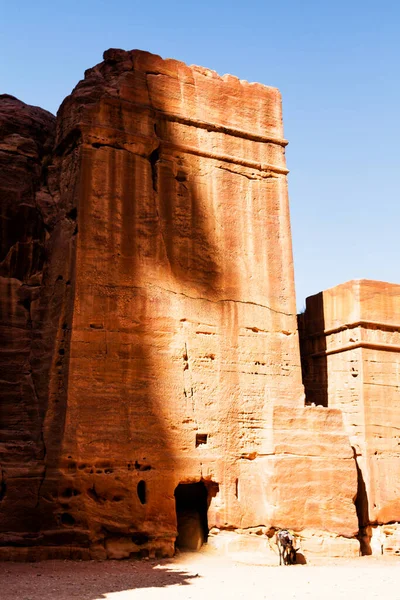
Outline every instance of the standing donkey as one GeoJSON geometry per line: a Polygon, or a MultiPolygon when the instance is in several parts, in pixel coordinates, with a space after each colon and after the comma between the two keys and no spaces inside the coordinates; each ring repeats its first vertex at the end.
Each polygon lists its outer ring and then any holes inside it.
{"type": "Polygon", "coordinates": [[[294,538],[292,534],[286,529],[282,529],[277,532],[276,537],[276,542],[278,547],[279,553],[280,565],[282,564],[282,560],[284,565],[292,565],[296,563],[296,550],[294,546],[294,538]]]}

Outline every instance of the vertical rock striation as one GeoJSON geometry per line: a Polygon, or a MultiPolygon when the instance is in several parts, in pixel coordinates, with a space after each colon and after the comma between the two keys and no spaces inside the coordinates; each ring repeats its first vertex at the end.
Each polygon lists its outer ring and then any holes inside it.
{"type": "Polygon", "coordinates": [[[0,173],[1,216],[0,261],[0,339],[1,353],[0,370],[1,392],[0,419],[0,463],[1,467],[0,486],[0,526],[7,520],[7,527],[15,532],[29,530],[34,519],[40,485],[43,476],[45,449],[42,426],[45,409],[44,402],[45,392],[41,373],[48,371],[49,364],[38,348],[38,331],[47,233],[46,228],[52,220],[51,207],[41,202],[38,196],[49,156],[52,150],[55,132],[55,117],[39,108],[31,107],[8,95],[1,95],[0,100],[0,173]]]}
{"type": "MultiPolygon", "coordinates": [[[[278,90],[138,51],[108,50],[102,63],[89,70],[58,112],[56,137],[50,161],[41,152],[30,202],[39,212],[43,230],[37,226],[31,246],[44,249],[34,310],[25,344],[32,361],[37,399],[26,400],[29,414],[38,405],[34,431],[36,455],[23,467],[36,485],[28,520],[13,527],[7,471],[0,504],[2,547],[24,546],[25,556],[127,557],[131,554],[172,555],[175,541],[196,548],[207,538],[209,528],[245,530],[257,526],[311,529],[351,536],[356,528],[354,503],[356,470],[339,411],[305,409],[299,356],[281,104],[278,90]]],[[[5,436],[26,435],[24,423],[5,422],[5,436]]],[[[10,414],[18,414],[17,401],[10,396],[10,414]]]]}
{"type": "MultiPolygon", "coordinates": [[[[25,546],[41,541],[46,520],[52,521],[52,510],[41,505],[47,463],[52,460],[55,440],[59,443],[62,435],[62,423],[52,423],[50,438],[46,439],[46,422],[52,409],[50,398],[61,404],[62,390],[65,374],[60,366],[61,346],[67,335],[68,326],[61,326],[60,320],[70,297],[66,285],[66,252],[70,244],[70,221],[60,206],[58,172],[52,156],[55,136],[55,116],[39,108],[28,106],[11,96],[3,95],[0,99],[0,182],[1,211],[0,266],[0,328],[1,350],[0,372],[1,390],[0,421],[0,542],[2,546],[25,546]]],[[[51,528],[58,528],[58,522],[54,520],[51,528]]]]}
{"type": "Polygon", "coordinates": [[[90,544],[109,556],[141,550],[133,538],[145,535],[159,552],[172,552],[176,533],[174,492],[178,485],[203,481],[209,495],[209,524],[233,527],[254,525],[254,513],[266,520],[267,506],[260,506],[256,494],[240,503],[239,494],[259,472],[258,492],[261,488],[262,456],[271,452],[270,411],[276,402],[294,407],[303,404],[294,309],[293,275],[280,99],[277,90],[226,76],[222,79],[215,72],[140,52],[107,51],[104,62],[90,71],[60,108],[57,143],[62,153],[72,142],[81,164],[75,185],[79,232],[77,245],[75,297],[66,424],[63,446],[64,468],[78,494],[69,501],[74,525],[90,532],[90,544]],[[144,503],[135,490],[141,481],[147,490],[144,503]]]}

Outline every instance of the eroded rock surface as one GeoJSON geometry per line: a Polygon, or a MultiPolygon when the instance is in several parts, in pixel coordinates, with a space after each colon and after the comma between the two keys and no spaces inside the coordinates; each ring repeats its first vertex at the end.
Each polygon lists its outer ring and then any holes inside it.
{"type": "Polygon", "coordinates": [[[1,353],[0,370],[1,392],[0,415],[0,463],[1,467],[0,486],[0,532],[7,514],[7,525],[11,531],[26,531],[31,527],[44,470],[45,447],[42,432],[42,427],[45,409],[45,385],[42,376],[49,368],[45,353],[38,347],[42,317],[40,308],[47,236],[46,227],[51,227],[52,207],[41,201],[40,190],[55,137],[55,117],[42,109],[29,106],[8,95],[1,95],[0,100],[0,193],[1,197],[0,216],[1,221],[0,254],[0,341],[1,353]]]}
{"type": "Polygon", "coordinates": [[[269,408],[277,401],[290,407],[303,404],[294,305],[292,264],[280,98],[276,90],[173,61],[140,52],[107,51],[104,62],[90,71],[60,108],[57,144],[62,149],[76,148],[81,164],[75,186],[78,225],[74,314],[66,421],[63,448],[65,474],[76,494],[69,499],[67,513],[74,518],[71,527],[89,530],[92,544],[103,554],[103,538],[146,532],[149,541],[141,546],[171,553],[176,535],[174,491],[179,483],[208,482],[220,487],[215,497],[210,496],[209,522],[229,527],[251,525],[257,498],[241,504],[236,491],[262,469],[258,456],[269,449],[269,408]],[[142,502],[136,491],[141,480],[146,489],[146,502],[142,502]],[[240,466],[252,462],[250,472],[240,466]]]}
{"type": "Polygon", "coordinates": [[[365,528],[365,552],[371,551],[368,539],[372,536],[370,525],[381,525],[400,521],[400,480],[398,476],[400,464],[400,352],[400,285],[367,280],[356,280],[338,286],[308,298],[306,312],[301,316],[302,354],[307,400],[340,409],[343,413],[347,431],[358,462],[359,492],[357,503],[361,528],[365,528]]]}
{"type": "Polygon", "coordinates": [[[0,97],[0,186],[1,208],[0,321],[1,351],[0,371],[1,389],[0,422],[0,546],[30,546],[43,541],[43,531],[50,530],[63,539],[56,530],[60,524],[52,503],[42,502],[46,477],[58,460],[64,422],[63,415],[66,379],[66,362],[72,313],[70,288],[71,278],[69,273],[74,224],[66,213],[60,194],[59,169],[53,151],[56,125],[54,116],[39,108],[29,106],[10,96],[4,95],[0,97]]]}
{"type": "Polygon", "coordinates": [[[6,486],[1,503],[3,546],[25,545],[24,556],[67,556],[123,558],[131,554],[172,555],[180,525],[189,513],[197,524],[188,537],[202,541],[210,527],[246,530],[254,526],[308,528],[352,536],[357,528],[353,500],[356,490],[356,470],[337,410],[317,412],[304,407],[298,344],[283,132],[279,91],[138,51],[109,50],[59,108],[55,146],[46,169],[41,171],[32,201],[44,215],[43,239],[36,233],[35,243],[46,248],[39,289],[38,314],[33,320],[36,368],[43,379],[37,432],[39,484],[32,501],[34,510],[19,530],[26,533],[16,538],[8,520],[12,511],[6,486]]]}

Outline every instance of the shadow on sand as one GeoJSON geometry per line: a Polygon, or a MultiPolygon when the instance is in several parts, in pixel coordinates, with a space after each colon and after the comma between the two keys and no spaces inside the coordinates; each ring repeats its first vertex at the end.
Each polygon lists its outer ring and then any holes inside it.
{"type": "Polygon", "coordinates": [[[112,599],[115,593],[119,597],[118,592],[127,592],[140,589],[174,586],[190,585],[193,579],[197,579],[200,575],[174,567],[170,560],[152,562],[126,560],[128,561],[109,561],[101,563],[97,562],[47,561],[36,563],[0,563],[1,599],[6,600],[24,599],[29,600],[49,600],[55,597],[59,600],[71,600],[75,598],[82,600],[100,600],[108,598],[112,599]]]}

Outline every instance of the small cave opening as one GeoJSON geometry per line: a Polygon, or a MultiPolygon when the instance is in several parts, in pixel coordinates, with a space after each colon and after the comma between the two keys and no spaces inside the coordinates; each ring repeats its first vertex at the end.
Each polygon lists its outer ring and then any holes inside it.
{"type": "Polygon", "coordinates": [[[180,483],[176,488],[174,493],[176,505],[177,529],[176,547],[182,550],[198,551],[203,544],[207,542],[208,536],[208,518],[207,514],[211,499],[215,495],[219,489],[217,484],[210,482],[211,486],[207,486],[203,480],[195,483],[180,483]]]}
{"type": "Polygon", "coordinates": [[[195,446],[197,447],[204,444],[207,444],[208,438],[208,434],[203,434],[197,433],[196,436],[195,442],[195,446]]]}
{"type": "Polygon", "coordinates": [[[144,480],[140,480],[137,485],[137,493],[139,500],[140,501],[142,505],[146,504],[147,496],[146,484],[144,480]]]}
{"type": "Polygon", "coordinates": [[[61,522],[63,525],[72,526],[75,524],[75,520],[73,516],[69,513],[66,512],[61,515],[61,522]]]}
{"type": "Polygon", "coordinates": [[[5,480],[2,478],[0,481],[0,501],[2,501],[6,494],[6,491],[7,489],[5,480]]]}

